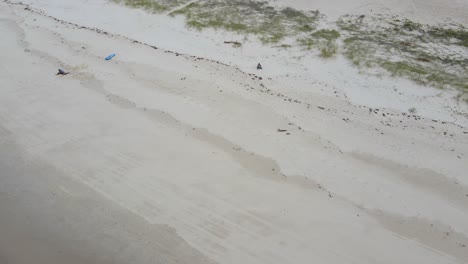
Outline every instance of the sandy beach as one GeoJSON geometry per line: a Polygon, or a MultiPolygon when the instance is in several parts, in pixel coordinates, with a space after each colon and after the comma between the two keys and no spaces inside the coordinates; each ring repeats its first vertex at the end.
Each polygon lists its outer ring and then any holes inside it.
{"type": "MultiPolygon", "coordinates": [[[[296,60],[294,51],[278,51],[252,41],[236,50],[222,41],[240,39],[235,33],[212,31],[199,32],[185,28],[182,18],[156,15],[105,1],[59,0],[0,1],[0,210],[0,263],[192,263],[282,263],[390,263],[468,263],[468,105],[454,99],[454,92],[422,86],[401,78],[367,76],[341,57],[326,61],[311,55],[296,60]],[[55,75],[59,67],[71,73],[65,76],[55,75]],[[117,55],[109,62],[103,59],[113,52],[117,55]],[[257,62],[262,62],[263,71],[256,70],[257,62]],[[418,113],[407,113],[412,106],[418,113]]],[[[411,16],[425,24],[439,5],[437,1],[426,1],[421,9],[410,10],[400,3],[394,11],[411,16]]],[[[446,12],[456,12],[451,21],[466,23],[467,1],[450,1],[455,11],[441,10],[440,22],[447,19],[446,12]]],[[[362,1],[350,1],[357,4],[349,9],[362,13],[362,1]]],[[[303,9],[306,1],[292,1],[291,6],[303,9]]],[[[335,11],[321,1],[332,19],[335,11]]],[[[285,1],[272,1],[276,5],[286,5],[285,1]]]]}

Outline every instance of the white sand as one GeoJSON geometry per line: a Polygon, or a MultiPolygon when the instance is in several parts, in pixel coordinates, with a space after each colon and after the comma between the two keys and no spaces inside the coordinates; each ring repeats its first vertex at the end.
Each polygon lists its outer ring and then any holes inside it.
{"type": "Polygon", "coordinates": [[[25,9],[22,5],[0,3],[0,158],[0,230],[8,231],[8,236],[0,236],[0,263],[84,263],[466,263],[468,259],[468,119],[461,114],[467,107],[452,100],[450,92],[436,96],[441,91],[402,80],[373,78],[358,74],[342,57],[326,63],[312,56],[301,60],[288,60],[292,55],[257,46],[254,42],[237,51],[220,42],[233,34],[210,32],[205,34],[187,31],[182,22],[96,1],[32,1],[27,1],[47,15],[78,24],[74,26],[25,9]],[[409,117],[402,114],[413,105],[423,117],[409,117]],[[100,28],[122,36],[101,34],[80,25],[100,28]],[[54,76],[58,67],[73,72],[66,76],[54,76]],[[260,73],[253,69],[261,60],[266,69],[260,73]],[[103,61],[104,57],[113,52],[118,54],[112,61],[103,61]],[[159,49],[136,43],[132,39],[165,48],[159,49]],[[261,81],[248,73],[262,75],[261,81]]]}

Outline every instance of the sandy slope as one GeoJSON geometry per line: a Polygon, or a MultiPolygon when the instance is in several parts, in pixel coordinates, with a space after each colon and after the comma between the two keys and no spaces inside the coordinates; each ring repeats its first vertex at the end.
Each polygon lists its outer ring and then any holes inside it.
{"type": "Polygon", "coordinates": [[[128,39],[61,22],[28,10],[24,6],[1,3],[0,8],[0,31],[4,39],[0,44],[0,198],[0,230],[9,236],[0,236],[0,259],[9,263],[63,263],[64,259],[69,263],[375,263],[466,263],[468,240],[468,128],[444,120],[405,115],[396,109],[377,109],[352,103],[331,84],[312,78],[313,91],[297,84],[290,87],[283,84],[302,81],[270,72],[271,77],[262,79],[231,66],[202,58],[153,48],[128,39]],[[113,61],[103,61],[110,49],[121,51],[113,61]],[[54,75],[59,66],[73,72],[68,76],[58,77],[54,75]]]}
{"type": "MultiPolygon", "coordinates": [[[[316,54],[310,52],[306,53],[299,48],[286,50],[262,45],[251,36],[244,43],[241,48],[233,48],[229,45],[224,44],[224,40],[244,40],[244,36],[239,35],[229,32],[206,30],[202,32],[186,29],[182,16],[174,18],[164,15],[158,15],[150,14],[138,9],[130,9],[114,4],[109,4],[107,0],[96,0],[91,2],[84,0],[26,0],[22,2],[28,3],[54,17],[88,27],[95,27],[169,50],[219,61],[239,68],[246,72],[255,72],[256,63],[261,61],[264,66],[263,77],[272,78],[285,89],[304,92],[320,93],[328,96],[337,96],[344,97],[355,104],[379,108],[389,108],[404,112],[411,108],[416,108],[419,115],[431,118],[435,118],[468,126],[468,106],[464,104],[456,104],[452,98],[456,96],[456,92],[447,91],[441,94],[440,89],[424,88],[406,80],[362,75],[349,61],[340,56],[336,59],[325,61],[318,59],[316,54]]],[[[110,46],[105,53],[116,52],[124,55],[125,52],[110,46]]],[[[342,5],[333,5],[338,10],[344,11],[342,5]]]]}

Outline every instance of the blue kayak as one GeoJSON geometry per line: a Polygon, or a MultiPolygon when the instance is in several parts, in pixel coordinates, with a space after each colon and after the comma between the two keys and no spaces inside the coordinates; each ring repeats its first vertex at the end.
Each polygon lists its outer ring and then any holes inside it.
{"type": "Polygon", "coordinates": [[[115,58],[116,54],[112,54],[108,56],[104,59],[107,60],[111,60],[114,56],[115,58]]]}

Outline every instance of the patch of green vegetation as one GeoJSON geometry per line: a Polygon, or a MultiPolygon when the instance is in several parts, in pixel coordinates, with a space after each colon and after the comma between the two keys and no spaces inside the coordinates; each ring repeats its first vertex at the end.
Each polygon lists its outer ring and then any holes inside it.
{"type": "Polygon", "coordinates": [[[338,49],[338,45],[336,44],[336,40],[340,37],[340,33],[335,30],[325,29],[321,29],[312,33],[305,37],[297,39],[299,45],[303,47],[307,50],[311,50],[315,47],[320,51],[319,55],[323,58],[330,58],[337,54],[338,49]]]}
{"type": "Polygon", "coordinates": [[[205,28],[221,29],[234,32],[241,34],[251,34],[255,35],[265,44],[273,44],[278,43],[286,37],[296,37],[305,32],[309,32],[314,30],[320,15],[319,11],[313,12],[307,12],[296,10],[292,8],[276,8],[271,6],[266,2],[250,0],[227,0],[223,1],[215,0],[201,0],[171,13],[171,15],[184,15],[188,26],[201,30],[205,28]]]}
{"type": "Polygon", "coordinates": [[[435,27],[421,24],[408,20],[391,19],[383,17],[344,16],[336,23],[346,37],[343,41],[344,55],[357,66],[364,68],[377,66],[395,76],[403,77],[424,85],[429,85],[441,88],[452,87],[460,89],[463,93],[468,92],[468,59],[459,53],[459,48],[467,48],[468,33],[463,27],[453,28],[435,27]]]}
{"type": "Polygon", "coordinates": [[[329,41],[327,43],[320,48],[320,56],[323,58],[330,58],[336,55],[338,48],[337,44],[335,42],[329,41]]]}
{"type": "Polygon", "coordinates": [[[309,32],[314,30],[314,28],[309,25],[305,24],[306,25],[301,25],[297,27],[297,30],[303,32],[309,32]]]}
{"type": "Polygon", "coordinates": [[[328,40],[326,41],[333,41],[339,38],[340,37],[340,33],[338,31],[334,30],[325,29],[321,29],[312,33],[311,36],[316,38],[328,40]]]}
{"type": "Polygon", "coordinates": [[[315,41],[316,40],[310,37],[304,37],[306,38],[301,38],[297,40],[299,44],[299,45],[304,47],[308,50],[310,50],[314,47],[315,41]]]}
{"type": "Polygon", "coordinates": [[[461,46],[468,47],[468,31],[463,27],[461,27],[457,29],[449,28],[450,29],[439,27],[432,27],[428,32],[429,35],[435,38],[442,39],[449,41],[452,39],[457,41],[461,46]]]}
{"type": "Polygon", "coordinates": [[[403,61],[392,62],[390,61],[381,61],[380,65],[385,69],[392,73],[392,75],[397,76],[409,76],[413,75],[417,76],[426,75],[429,73],[424,68],[419,65],[412,65],[407,62],[403,61]]]}
{"type": "Polygon", "coordinates": [[[351,16],[348,15],[346,15],[339,18],[336,23],[339,28],[343,30],[351,32],[356,31],[356,32],[359,31],[359,26],[355,23],[350,23],[350,22],[345,19],[347,19],[351,16]]]}
{"type": "Polygon", "coordinates": [[[365,45],[365,43],[358,42],[359,38],[355,37],[351,37],[344,40],[345,46],[346,47],[344,53],[347,58],[352,61],[353,64],[357,66],[370,66],[372,65],[370,61],[368,58],[372,57],[373,51],[373,50],[369,45],[365,45]]]}
{"type": "Polygon", "coordinates": [[[114,2],[118,3],[122,3],[129,7],[136,8],[141,8],[146,10],[150,12],[159,13],[160,13],[171,10],[171,9],[188,2],[190,0],[111,0],[114,2]]]}
{"type": "Polygon", "coordinates": [[[289,7],[283,8],[273,7],[267,1],[247,0],[200,0],[186,5],[190,0],[111,0],[120,3],[124,3],[129,6],[138,8],[142,8],[154,12],[169,12],[169,15],[174,16],[180,15],[185,17],[187,26],[201,31],[208,28],[218,30],[223,30],[246,35],[255,35],[264,45],[277,44],[277,47],[286,48],[290,48],[290,45],[279,45],[285,38],[295,39],[299,46],[303,46],[307,50],[315,49],[319,51],[322,58],[329,58],[337,53],[338,47],[335,41],[340,37],[340,33],[336,30],[322,29],[316,31],[316,27],[322,15],[317,11],[301,11],[289,7]]]}
{"type": "Polygon", "coordinates": [[[398,24],[397,23],[395,27],[396,27],[399,32],[400,28],[400,27],[405,30],[412,31],[418,31],[422,29],[422,25],[418,23],[412,21],[408,19],[405,19],[402,26],[398,24]]]}

